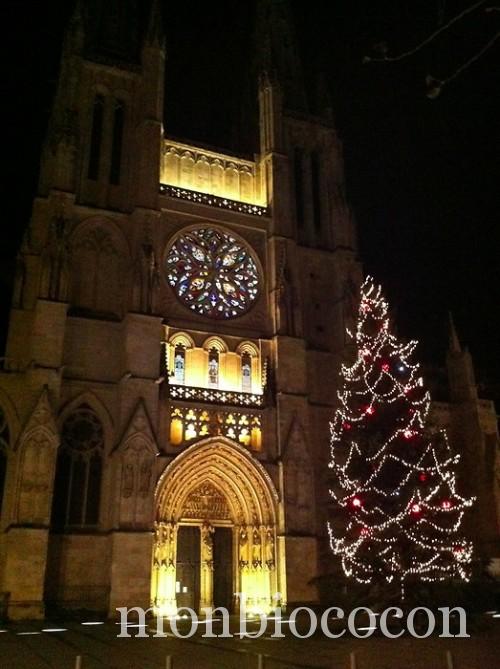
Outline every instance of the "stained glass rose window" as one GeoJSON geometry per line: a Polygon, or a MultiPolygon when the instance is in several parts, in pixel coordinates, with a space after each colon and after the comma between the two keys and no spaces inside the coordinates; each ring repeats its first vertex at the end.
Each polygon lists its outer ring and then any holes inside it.
{"type": "Polygon", "coordinates": [[[187,307],[201,315],[220,319],[237,317],[248,311],[256,299],[258,292],[259,277],[256,263],[247,246],[226,232],[207,227],[194,229],[180,233],[171,246],[167,256],[167,278],[178,297],[187,307]]]}

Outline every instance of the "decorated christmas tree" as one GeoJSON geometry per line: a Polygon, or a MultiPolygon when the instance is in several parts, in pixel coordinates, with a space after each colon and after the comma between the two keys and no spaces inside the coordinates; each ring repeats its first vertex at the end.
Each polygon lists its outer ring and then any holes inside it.
{"type": "Polygon", "coordinates": [[[404,598],[405,584],[423,581],[432,582],[455,578],[468,580],[473,546],[459,532],[465,510],[474,501],[461,497],[457,492],[455,471],[460,457],[451,451],[445,431],[432,426],[429,421],[430,396],[424,385],[418,364],[410,361],[417,342],[402,343],[391,331],[388,304],[379,287],[369,276],[362,285],[356,331],[348,332],[356,347],[353,365],[343,365],[341,371],[342,383],[338,393],[339,405],[331,425],[331,494],[333,502],[332,518],[329,524],[330,543],[334,554],[339,556],[345,575],[360,583],[399,585],[404,598]]]}

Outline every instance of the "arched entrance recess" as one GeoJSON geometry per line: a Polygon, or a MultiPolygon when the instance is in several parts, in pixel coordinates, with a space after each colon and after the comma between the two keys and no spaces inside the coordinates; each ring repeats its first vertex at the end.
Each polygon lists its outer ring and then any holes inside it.
{"type": "Polygon", "coordinates": [[[248,451],[224,437],[215,437],[197,443],[182,453],[169,464],[161,476],[156,489],[156,515],[152,578],[152,603],[158,615],[172,615],[184,603],[182,599],[183,587],[179,577],[180,566],[178,548],[186,542],[180,540],[187,532],[200,534],[194,551],[199,554],[196,568],[199,572],[197,605],[199,609],[214,605],[214,586],[217,580],[215,555],[217,533],[222,530],[229,539],[231,557],[227,566],[230,582],[233,611],[238,608],[239,600],[234,593],[243,593],[248,611],[267,612],[275,603],[273,598],[283,585],[284,557],[277,542],[277,522],[278,494],[268,474],[263,467],[248,451]]]}

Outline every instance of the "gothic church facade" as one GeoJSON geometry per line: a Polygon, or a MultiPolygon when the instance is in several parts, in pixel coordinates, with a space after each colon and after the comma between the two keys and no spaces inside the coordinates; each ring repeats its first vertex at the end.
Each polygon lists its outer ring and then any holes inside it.
{"type": "MultiPolygon", "coordinates": [[[[10,618],[41,617],[48,606],[115,613],[116,606],[153,606],[157,613],[171,614],[180,606],[238,606],[238,593],[244,593],[250,610],[267,611],[274,602],[317,602],[316,578],[326,562],[327,468],[337,372],[347,354],[344,329],[355,318],[355,297],[361,274],[352,215],[345,199],[341,145],[328,113],[318,117],[305,113],[296,79],[286,77],[297,66],[293,45],[283,54],[269,30],[267,56],[280,61],[261,76],[258,90],[260,149],[254,160],[172,140],[162,126],[165,53],[159,2],[155,1],[141,35],[122,9],[134,3],[79,2],[65,36],[58,87],[41,162],[39,187],[18,260],[6,354],[0,378],[0,447],[1,465],[0,587],[10,618]]],[[[288,30],[283,2],[260,2],[265,22],[288,30]]]]}

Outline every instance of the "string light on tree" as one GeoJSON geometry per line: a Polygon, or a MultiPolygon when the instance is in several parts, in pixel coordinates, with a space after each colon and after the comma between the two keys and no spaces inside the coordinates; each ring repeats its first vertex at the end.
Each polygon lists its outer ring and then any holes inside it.
{"type": "Polygon", "coordinates": [[[461,497],[456,490],[456,469],[459,456],[451,452],[445,431],[433,428],[428,421],[430,398],[419,371],[419,365],[411,360],[417,342],[401,342],[391,333],[388,315],[388,304],[379,287],[369,276],[362,285],[356,332],[348,332],[357,347],[353,365],[343,365],[341,371],[342,384],[338,394],[339,405],[331,425],[331,457],[333,516],[329,524],[330,545],[335,555],[339,556],[346,575],[361,583],[390,583],[398,579],[402,592],[409,581],[440,581],[451,578],[468,580],[472,551],[472,544],[459,533],[463,515],[474,500],[461,497]]]}

